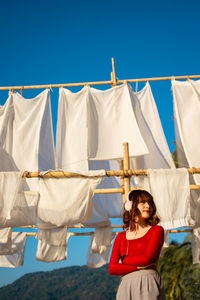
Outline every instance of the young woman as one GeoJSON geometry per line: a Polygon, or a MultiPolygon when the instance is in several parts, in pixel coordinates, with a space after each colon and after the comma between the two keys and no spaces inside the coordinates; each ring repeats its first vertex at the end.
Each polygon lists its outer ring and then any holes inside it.
{"type": "Polygon", "coordinates": [[[119,233],[115,240],[109,265],[109,271],[111,275],[123,275],[117,294],[116,300],[161,300],[165,299],[162,282],[160,276],[156,270],[157,265],[160,253],[164,240],[164,231],[161,226],[157,225],[160,220],[156,215],[156,207],[151,194],[143,190],[134,190],[129,193],[127,203],[126,201],[123,219],[124,224],[123,228],[127,230],[119,233]]]}

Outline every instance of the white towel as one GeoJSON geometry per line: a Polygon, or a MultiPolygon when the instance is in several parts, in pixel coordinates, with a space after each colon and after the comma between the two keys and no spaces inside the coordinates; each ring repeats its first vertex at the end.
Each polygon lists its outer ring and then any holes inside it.
{"type": "Polygon", "coordinates": [[[94,233],[93,236],[91,246],[91,252],[94,253],[102,254],[106,252],[107,248],[111,247],[113,239],[114,239],[115,235],[116,234],[112,232],[112,228],[111,226],[107,226],[107,227],[96,228],[94,233]]]}
{"type": "Polygon", "coordinates": [[[200,228],[193,228],[192,239],[192,249],[193,263],[195,264],[200,263],[200,228]]]}
{"type": "Polygon", "coordinates": [[[15,267],[22,266],[24,261],[24,255],[26,243],[27,236],[26,238],[26,233],[22,232],[13,232],[12,235],[12,249],[14,253],[13,254],[5,255],[0,255],[0,267],[10,267],[14,268],[15,267]]]}
{"type": "MultiPolygon", "coordinates": [[[[90,244],[88,249],[87,258],[87,266],[93,268],[98,268],[106,264],[107,264],[108,259],[110,250],[111,249],[111,245],[106,247],[105,251],[101,254],[96,253],[92,253],[92,249],[91,247],[93,243],[94,234],[93,236],[92,234],[90,244]]],[[[114,238],[115,237],[113,237],[112,242],[114,238]]]]}
{"type": "Polygon", "coordinates": [[[70,235],[70,233],[67,233],[67,229],[65,228],[58,228],[54,229],[42,230],[40,229],[37,235],[38,240],[38,245],[37,249],[36,258],[39,261],[50,262],[54,262],[58,261],[65,260],[67,256],[67,252],[68,242],[70,235]]]}
{"type": "Polygon", "coordinates": [[[161,220],[160,224],[162,225],[165,230],[167,229],[180,227],[189,225],[190,213],[190,198],[189,179],[189,175],[187,169],[176,169],[172,170],[163,169],[159,170],[148,170],[149,184],[150,188],[150,192],[153,196],[157,209],[158,215],[161,220]]]}
{"type": "Polygon", "coordinates": [[[55,225],[59,227],[62,226],[66,226],[86,222],[92,218],[93,206],[92,197],[95,189],[100,182],[105,173],[104,169],[99,171],[91,171],[84,173],[89,177],[81,178],[76,177],[72,178],[45,178],[41,179],[39,183],[40,198],[38,206],[38,217],[44,222],[50,223],[55,225]]]}
{"type": "Polygon", "coordinates": [[[0,255],[5,254],[10,254],[12,249],[12,243],[11,239],[12,235],[12,228],[9,227],[9,228],[0,229],[0,255]]]}

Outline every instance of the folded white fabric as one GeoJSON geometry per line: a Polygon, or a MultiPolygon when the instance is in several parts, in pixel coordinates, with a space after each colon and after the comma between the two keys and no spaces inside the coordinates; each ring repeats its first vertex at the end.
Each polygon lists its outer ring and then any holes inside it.
{"type": "Polygon", "coordinates": [[[157,209],[158,215],[161,220],[160,224],[166,229],[175,228],[189,225],[190,213],[190,198],[189,179],[189,175],[187,170],[182,168],[183,169],[179,169],[167,170],[169,169],[148,170],[148,174],[149,182],[150,192],[153,196],[157,209]]]}
{"type": "Polygon", "coordinates": [[[193,228],[192,241],[192,249],[193,263],[195,264],[200,263],[200,228],[193,228]]]}
{"type": "MultiPolygon", "coordinates": [[[[111,249],[111,245],[110,245],[103,249],[105,251],[101,254],[95,253],[92,252],[92,247],[91,249],[92,244],[94,245],[93,241],[94,235],[92,235],[91,238],[90,244],[88,249],[87,258],[87,266],[90,267],[94,268],[98,268],[106,264],[107,264],[108,259],[110,250],[111,249]]],[[[114,235],[111,242],[110,240],[109,245],[111,243],[112,245],[113,238],[114,240],[114,235]]]]}
{"type": "Polygon", "coordinates": [[[52,178],[44,178],[40,180],[39,185],[40,198],[38,206],[38,217],[44,222],[50,223],[55,225],[59,227],[71,225],[88,221],[92,218],[93,206],[92,197],[95,189],[100,182],[105,173],[104,169],[99,171],[89,171],[84,173],[87,177],[59,178],[60,179],[52,178]]]}
{"type": "Polygon", "coordinates": [[[57,228],[53,229],[40,229],[37,235],[38,243],[37,251],[36,256],[36,260],[40,261],[49,262],[54,262],[58,261],[65,260],[67,256],[67,252],[68,242],[70,235],[70,233],[67,233],[67,229],[65,228],[57,228]]]}
{"type": "Polygon", "coordinates": [[[91,246],[91,252],[100,254],[100,255],[106,252],[107,248],[111,246],[112,244],[113,238],[114,240],[115,235],[112,230],[112,228],[111,226],[107,226],[107,227],[96,228],[94,233],[93,236],[91,246]]]}
{"type": "Polygon", "coordinates": [[[12,235],[12,250],[13,254],[4,255],[0,255],[0,267],[10,267],[14,268],[15,267],[22,266],[24,261],[24,255],[26,243],[27,236],[26,238],[26,233],[22,232],[13,232],[12,235]]]}
{"type": "Polygon", "coordinates": [[[12,243],[11,239],[12,235],[12,228],[8,227],[10,228],[6,228],[0,229],[0,255],[5,254],[10,254],[12,249],[12,243]]]}

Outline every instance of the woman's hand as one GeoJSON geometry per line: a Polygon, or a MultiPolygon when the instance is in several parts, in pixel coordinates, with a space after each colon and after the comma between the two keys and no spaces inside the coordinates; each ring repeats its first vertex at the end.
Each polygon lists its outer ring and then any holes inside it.
{"type": "Polygon", "coordinates": [[[120,258],[118,263],[121,264],[122,264],[121,258],[120,258]]]}

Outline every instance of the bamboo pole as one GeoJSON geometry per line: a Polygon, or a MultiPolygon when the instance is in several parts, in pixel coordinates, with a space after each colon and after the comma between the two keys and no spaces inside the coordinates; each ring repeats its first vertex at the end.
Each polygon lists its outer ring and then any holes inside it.
{"type": "MultiPolygon", "coordinates": [[[[75,177],[87,177],[89,176],[73,172],[59,171],[50,171],[43,174],[40,172],[31,172],[25,171],[22,176],[24,178],[33,178],[37,177],[44,178],[59,178],[70,177],[68,178],[75,177]]],[[[113,170],[105,171],[105,175],[102,175],[102,177],[107,176],[107,177],[118,176],[126,176],[124,177],[131,176],[141,176],[139,175],[147,176],[147,169],[136,169],[138,170],[130,169],[126,169],[125,165],[123,170],[113,170]]],[[[189,173],[192,174],[200,174],[200,168],[196,168],[192,167],[194,168],[186,168],[189,173]]]]}
{"type": "MultiPolygon", "coordinates": [[[[93,232],[70,232],[70,235],[73,236],[88,236],[88,235],[90,236],[95,233],[93,232]]],[[[194,230],[192,229],[178,229],[180,230],[173,229],[175,230],[171,229],[173,230],[169,230],[169,233],[178,233],[187,232],[191,232],[194,230]]],[[[37,233],[35,232],[26,232],[26,235],[31,237],[35,237],[37,233]]],[[[114,232],[116,235],[120,233],[121,232],[114,232]]]]}
{"type": "MultiPolygon", "coordinates": [[[[19,90],[21,91],[31,89],[44,89],[48,88],[53,89],[51,88],[71,87],[75,87],[88,85],[92,86],[93,85],[111,85],[113,84],[113,80],[108,80],[110,81],[101,81],[91,82],[71,83],[54,84],[34,85],[8,86],[4,87],[0,87],[0,90],[19,90]]],[[[180,79],[196,79],[200,78],[200,75],[185,75],[183,76],[174,76],[162,77],[146,78],[132,79],[128,79],[116,80],[116,85],[121,83],[130,82],[137,82],[156,81],[162,81],[175,79],[179,80],[180,79]]]]}
{"type": "MultiPolygon", "coordinates": [[[[129,171],[129,154],[128,143],[123,143],[123,152],[124,154],[123,165],[124,172],[125,174],[128,169],[129,171]]],[[[128,173],[126,173],[128,174],[124,176],[124,186],[123,203],[125,203],[126,202],[127,196],[130,191],[130,177],[128,173]]]]}
{"type": "Polygon", "coordinates": [[[112,60],[112,70],[113,70],[111,74],[111,78],[112,82],[111,86],[113,87],[117,85],[116,73],[115,68],[115,62],[113,57],[112,60]]]}

